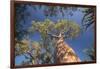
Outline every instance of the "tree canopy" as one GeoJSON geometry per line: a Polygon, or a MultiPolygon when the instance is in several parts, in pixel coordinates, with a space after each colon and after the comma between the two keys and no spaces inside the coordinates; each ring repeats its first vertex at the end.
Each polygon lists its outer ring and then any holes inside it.
{"type": "Polygon", "coordinates": [[[88,29],[89,27],[95,23],[95,8],[93,7],[94,8],[86,7],[88,8],[82,7],[84,8],[79,7],[69,6],[55,6],[41,5],[32,5],[31,3],[29,4],[15,4],[16,9],[15,7],[16,12],[15,10],[16,16],[15,22],[16,20],[15,27],[16,31],[15,34],[16,32],[15,36],[18,37],[15,39],[19,40],[23,39],[26,35],[24,35],[28,33],[26,27],[25,29],[23,25],[28,22],[25,20],[28,19],[31,17],[31,13],[28,11],[27,11],[29,7],[32,8],[34,9],[32,10],[39,11],[39,9],[43,10],[44,17],[45,15],[48,19],[48,16],[51,17],[55,16],[56,17],[60,12],[62,17],[63,15],[63,17],[67,15],[68,16],[73,16],[73,15],[75,11],[79,11],[83,13],[84,15],[82,19],[82,22],[81,23],[84,29],[88,29]]]}
{"type": "Polygon", "coordinates": [[[37,22],[33,21],[32,24],[32,26],[29,30],[29,31],[34,33],[36,31],[40,32],[42,36],[42,38],[48,37],[47,36],[48,34],[57,35],[59,35],[61,33],[67,38],[71,38],[75,37],[79,35],[81,29],[79,25],[76,23],[72,21],[64,20],[60,20],[57,22],[52,22],[51,20],[47,19],[42,22],[37,22]]]}

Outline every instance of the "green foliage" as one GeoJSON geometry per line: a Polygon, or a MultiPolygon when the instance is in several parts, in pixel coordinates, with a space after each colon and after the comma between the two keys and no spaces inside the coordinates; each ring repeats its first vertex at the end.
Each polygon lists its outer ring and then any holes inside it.
{"type": "Polygon", "coordinates": [[[15,56],[18,56],[23,54],[27,52],[28,50],[29,52],[29,44],[28,40],[21,40],[23,41],[19,41],[17,42],[16,40],[15,51],[15,56]]]}
{"type": "MultiPolygon", "coordinates": [[[[66,13],[71,16],[73,15],[73,11],[74,13],[77,9],[77,7],[65,6],[45,6],[44,13],[44,14],[47,18],[48,16],[51,17],[55,16],[56,17],[60,12],[63,17],[64,17],[66,13]]],[[[40,7],[40,9],[41,9],[41,8],[40,7]]]]}
{"type": "Polygon", "coordinates": [[[39,61],[36,60],[39,59],[41,51],[40,52],[41,48],[39,42],[33,41],[34,42],[29,42],[29,40],[24,39],[24,40],[16,42],[15,49],[15,56],[20,56],[21,55],[25,56],[26,60],[21,63],[25,65],[26,64],[31,64],[29,63],[34,64],[35,64],[39,61]],[[26,61],[27,60],[29,61],[26,61]]]}
{"type": "Polygon", "coordinates": [[[82,24],[84,28],[85,29],[86,29],[95,23],[95,15],[96,17],[95,12],[95,8],[86,8],[82,11],[84,14],[82,21],[82,24]]]}
{"type": "Polygon", "coordinates": [[[85,49],[84,50],[83,52],[90,57],[91,60],[95,60],[96,59],[95,56],[95,48],[93,47],[85,49]]]}
{"type": "Polygon", "coordinates": [[[16,31],[15,32],[15,36],[17,40],[21,40],[28,34],[27,29],[24,29],[24,25],[26,24],[26,19],[30,18],[31,16],[29,12],[27,10],[29,5],[30,7],[30,4],[22,4],[16,3],[15,6],[15,27],[16,31]]]}
{"type": "Polygon", "coordinates": [[[31,48],[35,50],[34,51],[32,54],[33,54],[35,58],[38,58],[40,54],[41,47],[39,43],[39,42],[34,41],[33,43],[32,41],[32,45],[31,48]]]}
{"type": "Polygon", "coordinates": [[[64,35],[68,37],[66,38],[72,38],[77,36],[80,32],[80,26],[74,22],[72,21],[65,20],[61,20],[56,23],[53,22],[48,19],[47,19],[43,22],[37,22],[33,21],[32,26],[30,30],[30,32],[32,32],[36,31],[40,32],[43,39],[47,37],[47,32],[54,34],[57,33],[56,35],[60,35],[58,34],[61,33],[66,34],[64,35]]]}

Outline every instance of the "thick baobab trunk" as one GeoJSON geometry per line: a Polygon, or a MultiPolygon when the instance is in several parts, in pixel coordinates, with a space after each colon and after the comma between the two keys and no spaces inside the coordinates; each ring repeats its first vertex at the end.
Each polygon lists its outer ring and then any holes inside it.
{"type": "Polygon", "coordinates": [[[80,62],[80,60],[77,56],[73,50],[68,44],[64,42],[64,39],[61,33],[60,33],[57,39],[56,46],[56,61],[57,59],[56,63],[65,63],[76,62],[80,62]]]}

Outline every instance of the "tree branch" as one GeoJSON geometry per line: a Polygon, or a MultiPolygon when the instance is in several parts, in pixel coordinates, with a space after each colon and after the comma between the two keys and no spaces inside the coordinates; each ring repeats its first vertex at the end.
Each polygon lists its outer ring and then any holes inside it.
{"type": "Polygon", "coordinates": [[[46,33],[52,37],[58,38],[60,36],[55,35],[51,33],[49,33],[46,29],[46,33]]]}

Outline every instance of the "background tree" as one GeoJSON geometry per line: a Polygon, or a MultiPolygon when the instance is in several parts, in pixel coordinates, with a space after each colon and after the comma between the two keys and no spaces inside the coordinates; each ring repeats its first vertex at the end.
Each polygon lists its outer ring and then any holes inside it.
{"type": "Polygon", "coordinates": [[[85,14],[84,15],[82,21],[82,26],[85,27],[83,28],[87,30],[90,26],[94,26],[95,24],[95,18],[96,14],[94,13],[96,13],[96,9],[94,8],[87,8],[81,11],[85,14]]]}
{"type": "MultiPolygon", "coordinates": [[[[91,60],[95,60],[96,59],[95,56],[95,47],[93,45],[93,47],[85,49],[84,50],[83,52],[88,56],[89,56],[91,60]]],[[[87,59],[86,61],[88,61],[87,59]]]]}
{"type": "Polygon", "coordinates": [[[41,47],[39,43],[40,42],[32,41],[32,42],[29,40],[23,39],[25,40],[19,41],[21,42],[16,43],[15,48],[15,56],[17,57],[23,55],[24,56],[26,60],[21,63],[25,65],[34,64],[39,64],[40,53],[41,47]]]}

